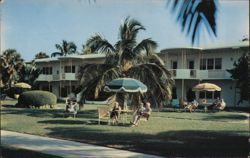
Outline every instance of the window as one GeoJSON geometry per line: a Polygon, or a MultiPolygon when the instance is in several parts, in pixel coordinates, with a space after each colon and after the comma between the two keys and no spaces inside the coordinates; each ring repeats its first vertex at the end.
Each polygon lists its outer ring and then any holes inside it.
{"type": "Polygon", "coordinates": [[[190,69],[194,69],[194,61],[192,60],[193,61],[189,61],[188,69],[189,68],[190,69]]]}
{"type": "Polygon", "coordinates": [[[215,61],[215,69],[221,69],[222,67],[222,59],[220,58],[216,58],[215,61]]]}
{"type": "Polygon", "coordinates": [[[177,61],[172,61],[172,69],[177,69],[178,64],[177,61]]]}
{"type": "Polygon", "coordinates": [[[210,70],[214,69],[214,59],[207,59],[207,69],[210,70]]]}
{"type": "Polygon", "coordinates": [[[218,96],[220,99],[220,92],[218,91],[213,92],[205,91],[200,91],[199,96],[200,99],[216,99],[218,96]]]}
{"type": "Polygon", "coordinates": [[[208,60],[204,59],[201,59],[200,62],[200,70],[206,70],[206,61],[208,60]]]}
{"type": "Polygon", "coordinates": [[[72,66],[64,66],[64,72],[67,73],[75,73],[75,66],[74,65],[72,66]]]}
{"type": "Polygon", "coordinates": [[[201,59],[200,62],[200,70],[208,70],[221,69],[222,67],[222,58],[211,58],[207,59],[201,59]]]}
{"type": "Polygon", "coordinates": [[[42,75],[43,74],[49,75],[52,74],[52,67],[43,67],[42,71],[42,75]]]}

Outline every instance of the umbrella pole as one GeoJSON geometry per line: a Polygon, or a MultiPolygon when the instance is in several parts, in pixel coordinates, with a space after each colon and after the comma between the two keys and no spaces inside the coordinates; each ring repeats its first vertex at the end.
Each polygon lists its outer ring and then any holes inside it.
{"type": "Polygon", "coordinates": [[[127,106],[128,98],[129,95],[126,93],[124,93],[124,110],[127,110],[127,106]]]}

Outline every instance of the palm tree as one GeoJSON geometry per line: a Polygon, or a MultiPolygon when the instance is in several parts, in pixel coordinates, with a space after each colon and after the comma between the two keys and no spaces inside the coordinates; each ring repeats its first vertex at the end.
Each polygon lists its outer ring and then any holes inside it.
{"type": "Polygon", "coordinates": [[[57,56],[57,55],[61,56],[65,56],[69,54],[73,54],[76,53],[77,47],[74,42],[68,42],[65,40],[63,40],[62,45],[58,44],[55,45],[56,49],[60,50],[58,51],[60,52],[55,52],[51,54],[51,57],[57,56]]]}
{"type": "Polygon", "coordinates": [[[3,52],[3,53],[0,57],[1,62],[0,67],[0,78],[1,82],[7,89],[11,87],[11,85],[14,81],[18,80],[18,72],[19,74],[24,65],[24,60],[22,59],[20,54],[14,49],[8,49],[3,52]]]}
{"type": "Polygon", "coordinates": [[[35,62],[33,61],[30,63],[26,63],[22,69],[21,70],[19,76],[19,80],[17,81],[22,82],[24,82],[29,84],[33,87],[31,88],[34,88],[36,80],[40,74],[42,70],[37,68],[35,62]]]}
{"type": "Polygon", "coordinates": [[[44,52],[40,52],[35,55],[35,59],[49,58],[49,55],[46,55],[48,54],[44,52]]]}
{"type": "Polygon", "coordinates": [[[216,19],[217,9],[218,4],[217,0],[168,0],[168,6],[172,6],[172,12],[178,12],[177,20],[181,25],[183,33],[185,31],[187,35],[192,37],[191,38],[192,44],[194,44],[196,40],[198,44],[199,42],[199,33],[201,29],[201,24],[203,23],[207,30],[210,35],[212,35],[217,36],[216,19]]]}
{"type": "Polygon", "coordinates": [[[145,97],[150,98],[151,95],[154,100],[156,104],[160,104],[164,101],[171,98],[171,89],[173,84],[173,80],[170,73],[166,69],[163,63],[160,59],[155,53],[155,50],[157,46],[157,43],[149,38],[145,39],[138,43],[136,39],[138,32],[145,29],[140,22],[134,19],[127,17],[124,22],[120,27],[118,41],[113,45],[109,43],[106,39],[101,36],[97,34],[88,39],[85,45],[90,48],[91,52],[100,53],[106,53],[105,64],[87,64],[81,67],[79,73],[79,77],[81,84],[80,89],[82,93],[82,100],[84,100],[86,96],[90,95],[98,99],[100,93],[102,93],[103,88],[106,82],[119,77],[129,77],[137,79],[141,81],[148,86],[149,90],[145,97]]]}

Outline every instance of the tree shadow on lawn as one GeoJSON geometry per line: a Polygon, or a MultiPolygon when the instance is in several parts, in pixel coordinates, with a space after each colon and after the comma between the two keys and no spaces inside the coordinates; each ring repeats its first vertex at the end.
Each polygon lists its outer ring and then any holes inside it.
{"type": "MultiPolygon", "coordinates": [[[[13,108],[5,108],[1,109],[1,113],[2,115],[7,114],[12,114],[25,115],[35,117],[47,118],[45,117],[54,118],[64,118],[65,109],[39,109],[21,108],[15,108],[11,107],[13,108]]],[[[83,111],[78,111],[77,117],[80,118],[82,117],[91,119],[92,118],[97,118],[97,110],[85,110],[83,111]]]]}
{"type": "Polygon", "coordinates": [[[48,136],[56,137],[94,144],[128,150],[158,155],[172,157],[245,157],[248,155],[248,151],[249,147],[247,133],[239,131],[195,131],[191,130],[177,131],[168,131],[159,133],[155,135],[147,134],[142,131],[138,130],[138,132],[129,133],[125,133],[111,132],[106,129],[94,129],[83,126],[81,127],[60,127],[46,128],[51,131],[48,136]]]}
{"type": "Polygon", "coordinates": [[[224,121],[222,120],[227,121],[225,120],[229,121],[233,121],[231,120],[238,121],[244,121],[249,119],[248,116],[240,114],[230,114],[230,113],[227,115],[210,115],[205,118],[202,119],[205,120],[217,121],[215,120],[220,121],[224,121]]]}
{"type": "Polygon", "coordinates": [[[53,124],[65,124],[63,125],[75,124],[90,125],[94,125],[98,124],[98,121],[96,120],[83,120],[85,121],[79,120],[77,120],[73,119],[75,120],[69,119],[71,120],[67,119],[68,120],[63,119],[65,120],[52,120],[38,121],[38,123],[53,124]]]}

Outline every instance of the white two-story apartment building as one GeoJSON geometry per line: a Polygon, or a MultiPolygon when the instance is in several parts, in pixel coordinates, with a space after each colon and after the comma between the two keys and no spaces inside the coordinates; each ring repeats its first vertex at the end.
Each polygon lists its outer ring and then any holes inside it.
{"type": "MultiPolygon", "coordinates": [[[[171,71],[175,80],[175,87],[173,90],[173,98],[177,99],[181,97],[189,99],[190,97],[196,95],[196,99],[205,99],[209,102],[211,102],[218,97],[223,98],[226,102],[228,106],[236,106],[239,100],[239,90],[236,86],[236,81],[231,78],[231,74],[226,70],[232,69],[234,62],[238,60],[244,53],[249,53],[249,42],[246,42],[235,45],[222,46],[218,47],[204,48],[182,48],[164,49],[158,54],[164,61],[167,69],[171,71]],[[202,92],[194,94],[194,92],[192,92],[192,88],[196,85],[203,82],[213,83],[221,87],[223,91],[219,92],[202,92]]],[[[246,102],[240,104],[237,106],[245,106],[249,104],[246,102]]]]}
{"type": "Polygon", "coordinates": [[[39,83],[39,88],[42,90],[53,92],[56,96],[60,98],[64,98],[66,97],[76,89],[79,85],[79,81],[77,78],[77,73],[79,70],[80,66],[87,63],[96,63],[94,64],[103,63],[104,61],[105,55],[103,54],[94,54],[92,55],[77,55],[63,56],[51,58],[37,59],[35,61],[38,68],[42,69],[42,72],[39,76],[36,81],[39,83]]]}
{"type": "MultiPolygon", "coordinates": [[[[236,106],[239,99],[239,89],[236,88],[236,81],[231,78],[230,74],[225,70],[233,68],[233,63],[239,59],[244,53],[249,53],[249,42],[234,45],[206,48],[179,48],[165,49],[161,51],[158,54],[163,60],[167,69],[171,71],[175,80],[175,87],[173,90],[173,98],[177,99],[181,97],[188,98],[195,95],[192,91],[192,89],[196,84],[204,82],[214,83],[222,88],[222,92],[202,92],[195,98],[206,98],[210,103],[214,98],[219,97],[224,98],[228,106],[236,106]]],[[[53,92],[57,97],[62,98],[66,97],[79,86],[79,82],[76,76],[80,66],[86,63],[103,63],[105,58],[105,54],[92,54],[88,55],[73,55],[51,58],[39,59],[35,60],[37,67],[43,70],[37,80],[39,84],[40,89],[53,92]]],[[[238,106],[245,106],[249,104],[246,102],[238,106]]]]}

